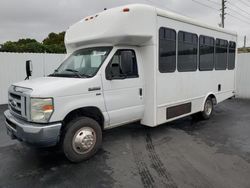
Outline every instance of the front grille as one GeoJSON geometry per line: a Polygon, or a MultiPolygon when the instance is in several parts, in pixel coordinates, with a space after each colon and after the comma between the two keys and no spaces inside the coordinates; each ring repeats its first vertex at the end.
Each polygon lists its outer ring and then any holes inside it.
{"type": "Polygon", "coordinates": [[[26,98],[24,94],[23,93],[19,93],[14,91],[9,91],[9,108],[11,112],[15,115],[17,115],[17,116],[22,118],[27,119],[26,110],[26,98]]]}
{"type": "Polygon", "coordinates": [[[10,105],[10,107],[11,111],[12,111],[21,116],[22,116],[22,113],[20,109],[17,109],[10,105]]]}
{"type": "Polygon", "coordinates": [[[10,93],[10,95],[13,99],[14,98],[18,100],[21,100],[21,96],[13,93],[10,93]]]}

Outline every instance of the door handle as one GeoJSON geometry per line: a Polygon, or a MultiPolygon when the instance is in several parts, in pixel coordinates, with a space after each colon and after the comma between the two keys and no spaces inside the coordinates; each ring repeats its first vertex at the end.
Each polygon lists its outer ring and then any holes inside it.
{"type": "Polygon", "coordinates": [[[142,96],[142,88],[139,88],[139,95],[142,96]]]}

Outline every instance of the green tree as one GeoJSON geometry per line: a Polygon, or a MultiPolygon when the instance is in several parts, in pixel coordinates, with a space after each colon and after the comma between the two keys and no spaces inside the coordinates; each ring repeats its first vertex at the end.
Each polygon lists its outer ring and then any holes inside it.
{"type": "Polygon", "coordinates": [[[65,53],[66,51],[66,49],[64,43],[65,32],[62,32],[57,34],[55,33],[50,33],[47,38],[46,37],[43,41],[43,45],[45,46],[46,52],[51,53],[65,53]]]}
{"type": "Polygon", "coordinates": [[[25,52],[36,53],[40,53],[44,52],[44,48],[42,44],[38,42],[34,39],[21,39],[16,42],[9,41],[3,44],[1,50],[3,52],[16,52],[20,53],[25,52]]]}
{"type": "Polygon", "coordinates": [[[20,39],[17,41],[16,42],[8,41],[1,46],[0,51],[1,52],[16,52],[21,53],[25,52],[36,53],[45,53],[43,52],[50,53],[65,53],[66,51],[64,43],[64,40],[65,32],[62,32],[57,34],[55,33],[50,33],[47,38],[44,39],[42,43],[39,42],[34,39],[28,39],[30,38],[24,39],[20,39]]]}
{"type": "Polygon", "coordinates": [[[16,52],[17,51],[16,44],[15,46],[14,42],[8,41],[7,42],[3,44],[0,50],[3,52],[16,52]]]}

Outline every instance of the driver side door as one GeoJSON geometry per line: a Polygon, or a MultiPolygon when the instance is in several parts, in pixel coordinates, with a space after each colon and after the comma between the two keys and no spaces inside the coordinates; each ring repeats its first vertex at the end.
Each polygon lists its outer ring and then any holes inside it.
{"type": "Polygon", "coordinates": [[[108,64],[105,69],[105,74],[101,74],[103,75],[102,82],[103,80],[103,91],[106,107],[110,120],[110,126],[114,126],[138,120],[140,120],[142,116],[144,111],[143,94],[143,86],[142,73],[138,63],[138,59],[137,54],[135,49],[117,49],[113,56],[108,64]]]}

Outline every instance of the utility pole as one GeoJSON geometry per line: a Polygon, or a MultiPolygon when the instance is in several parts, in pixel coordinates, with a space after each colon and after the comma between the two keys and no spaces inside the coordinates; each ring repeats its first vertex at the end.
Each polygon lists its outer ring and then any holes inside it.
{"type": "Polygon", "coordinates": [[[226,13],[225,12],[226,7],[225,3],[228,2],[226,0],[222,0],[222,5],[221,12],[222,10],[221,15],[221,27],[224,28],[225,18],[226,13]]]}
{"type": "Polygon", "coordinates": [[[246,48],[246,36],[244,36],[244,48],[246,48]]]}

